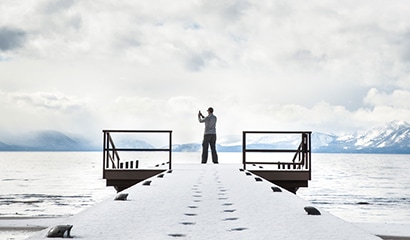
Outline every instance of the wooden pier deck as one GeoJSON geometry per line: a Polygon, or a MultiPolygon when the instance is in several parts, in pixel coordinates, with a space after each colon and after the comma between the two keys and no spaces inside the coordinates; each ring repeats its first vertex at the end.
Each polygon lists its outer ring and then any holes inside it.
{"type": "MultiPolygon", "coordinates": [[[[126,201],[114,201],[113,197],[72,217],[63,220],[55,225],[73,225],[71,236],[75,239],[154,239],[285,239],[321,239],[358,239],[365,240],[380,239],[320,209],[321,215],[308,215],[303,208],[313,205],[294,194],[243,169],[241,165],[229,164],[208,165],[194,164],[174,164],[173,169],[147,179],[125,190],[120,193],[129,193],[126,201]]],[[[47,229],[36,234],[28,239],[46,239],[47,229]]]]}

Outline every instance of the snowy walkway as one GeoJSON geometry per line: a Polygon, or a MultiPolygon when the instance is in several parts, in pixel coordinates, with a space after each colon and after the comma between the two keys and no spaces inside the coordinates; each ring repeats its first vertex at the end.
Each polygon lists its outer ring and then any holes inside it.
{"type": "MultiPolygon", "coordinates": [[[[257,176],[249,175],[239,170],[240,166],[236,165],[201,165],[174,165],[173,173],[165,173],[163,177],[153,177],[149,186],[140,183],[124,191],[129,194],[127,201],[116,201],[109,199],[74,216],[66,219],[58,224],[73,224],[71,234],[74,238],[87,239],[259,239],[327,239],[359,239],[363,240],[380,239],[320,209],[322,215],[316,216],[306,214],[304,207],[312,204],[287,191],[275,192],[270,188],[274,185],[266,181],[256,181],[257,176]]],[[[47,229],[28,239],[46,239],[47,229]]]]}

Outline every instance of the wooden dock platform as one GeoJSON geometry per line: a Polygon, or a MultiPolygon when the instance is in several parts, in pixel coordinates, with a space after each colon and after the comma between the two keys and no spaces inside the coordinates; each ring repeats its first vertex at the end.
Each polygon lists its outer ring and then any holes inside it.
{"type": "MultiPolygon", "coordinates": [[[[194,164],[190,165],[182,164],[174,164],[173,169],[147,179],[119,193],[128,193],[128,198],[124,201],[109,199],[69,218],[63,220],[55,225],[73,225],[71,236],[75,239],[154,239],[290,239],[318,239],[322,240],[339,239],[358,239],[365,240],[380,239],[320,209],[321,215],[308,215],[304,208],[312,205],[294,194],[243,169],[241,165],[229,164],[194,164]]],[[[36,234],[28,239],[45,239],[49,228],[36,234]]]]}
{"type": "MultiPolygon", "coordinates": [[[[172,130],[103,130],[103,178],[106,179],[107,186],[114,186],[118,192],[123,190],[145,179],[158,174],[172,168],[172,130]],[[116,146],[114,139],[114,135],[125,135],[140,135],[142,134],[161,135],[166,137],[168,141],[168,146],[160,148],[149,148],[116,146]],[[120,154],[126,152],[135,152],[139,153],[144,152],[165,152],[167,156],[161,164],[156,164],[154,168],[139,168],[139,160],[123,160],[120,154]]],[[[252,173],[261,177],[294,193],[301,187],[307,187],[309,179],[311,181],[311,131],[243,131],[242,136],[242,161],[243,169],[249,169],[252,173]],[[252,144],[248,143],[248,139],[255,135],[260,136],[264,136],[272,141],[276,138],[276,143],[272,144],[252,144]],[[295,144],[288,145],[281,143],[283,138],[292,139],[295,144]],[[261,154],[262,152],[265,156],[263,161],[255,159],[253,154],[261,154]],[[271,154],[281,154],[281,158],[275,160],[271,154]],[[285,158],[282,154],[288,154],[285,158]]]]}

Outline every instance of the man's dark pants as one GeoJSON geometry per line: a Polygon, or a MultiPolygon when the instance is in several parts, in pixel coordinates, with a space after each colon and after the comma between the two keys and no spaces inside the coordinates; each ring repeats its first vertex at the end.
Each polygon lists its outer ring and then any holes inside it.
{"type": "Polygon", "coordinates": [[[208,147],[210,144],[211,149],[212,159],[213,163],[218,163],[218,158],[216,150],[216,134],[205,134],[204,137],[202,145],[202,163],[206,163],[207,162],[208,154],[208,147]]]}

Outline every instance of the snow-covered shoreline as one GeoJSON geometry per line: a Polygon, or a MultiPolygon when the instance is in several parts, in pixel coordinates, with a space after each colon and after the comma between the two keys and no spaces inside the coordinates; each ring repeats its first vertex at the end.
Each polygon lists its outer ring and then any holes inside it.
{"type": "Polygon", "coordinates": [[[372,234],[382,237],[383,239],[400,240],[410,240],[410,224],[400,224],[378,223],[352,223],[356,226],[372,234]]]}
{"type": "MultiPolygon", "coordinates": [[[[14,232],[22,234],[28,237],[35,234],[56,224],[68,218],[41,218],[37,217],[33,218],[9,217],[0,217],[0,236],[3,236],[2,233],[9,232],[7,233],[14,232]]],[[[383,239],[400,240],[410,240],[410,224],[400,224],[378,223],[351,223],[358,227],[371,234],[379,236],[383,239]]],[[[24,239],[24,237],[20,238],[15,237],[11,239],[24,239]]]]}

